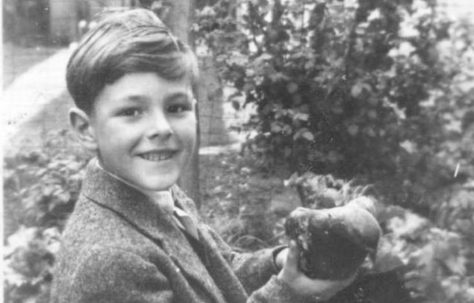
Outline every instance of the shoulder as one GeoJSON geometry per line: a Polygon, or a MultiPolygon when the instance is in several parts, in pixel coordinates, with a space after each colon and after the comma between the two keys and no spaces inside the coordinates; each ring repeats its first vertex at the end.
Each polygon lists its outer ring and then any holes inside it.
{"type": "Polygon", "coordinates": [[[97,246],[91,248],[87,251],[83,251],[81,256],[76,259],[74,263],[74,267],[69,267],[69,272],[61,274],[55,275],[55,280],[53,284],[53,297],[59,298],[65,302],[87,301],[90,299],[96,300],[103,297],[104,302],[111,302],[124,300],[142,295],[150,291],[148,288],[152,286],[162,289],[169,289],[169,284],[165,274],[150,260],[132,251],[123,249],[116,247],[97,246]]]}
{"type": "Polygon", "coordinates": [[[151,262],[151,260],[133,251],[116,247],[109,247],[97,246],[91,248],[84,256],[77,265],[76,273],[77,275],[78,283],[85,282],[80,279],[95,277],[99,279],[105,279],[110,278],[123,277],[127,280],[139,276],[156,274],[157,270],[156,265],[151,262]]]}
{"type": "Polygon", "coordinates": [[[70,218],[62,235],[61,248],[58,257],[58,265],[66,268],[66,272],[70,271],[74,271],[80,266],[88,268],[86,266],[96,267],[95,262],[99,265],[114,265],[116,261],[125,258],[141,258],[145,260],[159,259],[164,257],[165,255],[158,242],[154,241],[138,230],[128,222],[122,219],[113,213],[96,206],[85,199],[80,199],[76,208],[70,218]]]}

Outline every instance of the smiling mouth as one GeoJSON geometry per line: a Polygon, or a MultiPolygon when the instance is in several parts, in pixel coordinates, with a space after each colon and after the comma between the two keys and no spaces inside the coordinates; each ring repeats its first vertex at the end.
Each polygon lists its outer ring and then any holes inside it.
{"type": "Polygon", "coordinates": [[[155,162],[164,161],[172,158],[177,152],[175,151],[160,151],[158,152],[152,152],[144,153],[139,155],[140,157],[146,160],[155,162]]]}

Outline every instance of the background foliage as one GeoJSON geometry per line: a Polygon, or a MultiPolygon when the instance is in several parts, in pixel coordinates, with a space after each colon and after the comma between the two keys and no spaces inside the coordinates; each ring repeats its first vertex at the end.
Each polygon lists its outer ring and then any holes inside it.
{"type": "Polygon", "coordinates": [[[353,184],[372,185],[373,194],[383,205],[380,219],[388,236],[385,243],[396,256],[389,256],[408,267],[407,276],[418,275],[411,283],[413,297],[426,302],[468,302],[473,300],[472,236],[474,199],[472,185],[474,157],[472,121],[474,101],[472,95],[472,24],[467,20],[450,20],[438,7],[436,1],[384,0],[337,1],[222,1],[210,3],[200,11],[197,33],[202,46],[207,48],[215,57],[223,79],[237,90],[234,101],[235,107],[254,106],[256,114],[245,124],[250,132],[247,148],[260,159],[265,169],[286,166],[289,174],[296,172],[301,179],[297,186],[301,200],[342,199],[344,186],[332,183],[315,181],[314,176],[331,174],[338,178],[353,180],[353,184]]]}
{"type": "Polygon", "coordinates": [[[246,125],[256,133],[248,145],[270,166],[276,164],[288,164],[290,172],[302,173],[309,171],[321,174],[331,173],[344,178],[359,178],[366,183],[376,183],[378,189],[394,203],[418,208],[426,213],[425,194],[431,190],[458,181],[452,178],[455,165],[463,160],[463,171],[471,173],[473,154],[446,155],[446,145],[454,135],[464,133],[460,123],[473,103],[469,88],[465,89],[458,84],[466,75],[464,58],[472,56],[468,23],[453,24],[437,10],[435,1],[386,1],[380,0],[350,1],[219,1],[201,11],[198,32],[203,42],[213,53],[221,69],[222,77],[236,88],[244,96],[245,104],[256,105],[257,113],[246,125]]]}
{"type": "MultiPolygon", "coordinates": [[[[232,86],[237,93],[230,97],[234,108],[243,111],[255,107],[255,113],[244,126],[249,135],[244,156],[233,155],[219,160],[223,167],[233,172],[232,178],[216,178],[212,188],[205,188],[203,199],[212,201],[203,205],[203,213],[230,243],[250,250],[281,242],[281,219],[268,212],[268,186],[279,187],[279,182],[260,184],[258,180],[272,176],[289,179],[287,183],[297,189],[302,204],[316,201],[337,204],[361,194],[370,194],[378,200],[378,217],[385,234],[379,250],[378,267],[400,269],[406,285],[417,302],[474,302],[474,142],[474,117],[472,92],[473,26],[469,20],[448,20],[437,8],[436,1],[386,0],[326,1],[198,0],[195,33],[198,50],[214,57],[224,85],[232,86]]],[[[5,302],[47,302],[55,255],[64,223],[77,198],[84,166],[90,155],[81,156],[67,132],[61,131],[45,139],[45,146],[37,150],[26,150],[4,161],[5,227],[5,302]]]]}
{"type": "Polygon", "coordinates": [[[85,165],[89,156],[85,151],[79,152],[78,148],[67,131],[62,130],[48,134],[43,147],[30,150],[25,150],[13,157],[5,159],[3,172],[4,176],[5,236],[4,262],[5,266],[4,297],[4,302],[49,302],[49,290],[55,257],[60,245],[60,235],[66,220],[73,208],[78,196],[85,165]]]}

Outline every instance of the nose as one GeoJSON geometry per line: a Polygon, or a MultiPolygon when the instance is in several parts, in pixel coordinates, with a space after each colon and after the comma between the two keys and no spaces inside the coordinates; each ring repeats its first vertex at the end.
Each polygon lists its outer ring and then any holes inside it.
{"type": "Polygon", "coordinates": [[[170,123],[165,114],[159,112],[149,116],[149,120],[150,120],[148,124],[147,137],[150,139],[157,138],[164,139],[169,138],[173,133],[172,127],[171,127],[170,123]]]}

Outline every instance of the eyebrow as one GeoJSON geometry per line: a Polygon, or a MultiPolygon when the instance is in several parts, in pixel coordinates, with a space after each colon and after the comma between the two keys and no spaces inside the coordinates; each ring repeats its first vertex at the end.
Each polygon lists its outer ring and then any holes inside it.
{"type": "Polygon", "coordinates": [[[178,98],[183,97],[187,98],[188,101],[191,101],[193,99],[193,95],[192,93],[176,92],[177,93],[173,93],[167,96],[166,95],[166,100],[172,100],[178,98]]]}
{"type": "Polygon", "coordinates": [[[140,95],[130,95],[118,99],[118,101],[122,101],[129,102],[129,101],[135,103],[141,103],[148,102],[150,98],[146,96],[140,95]]]}
{"type": "MultiPolygon", "coordinates": [[[[129,102],[137,104],[145,104],[149,102],[151,102],[151,98],[145,95],[136,94],[132,94],[119,99],[116,101],[123,102],[129,102]]],[[[169,102],[182,97],[186,98],[186,101],[192,103],[194,96],[192,93],[180,92],[175,92],[165,96],[164,102],[169,102]]]]}

